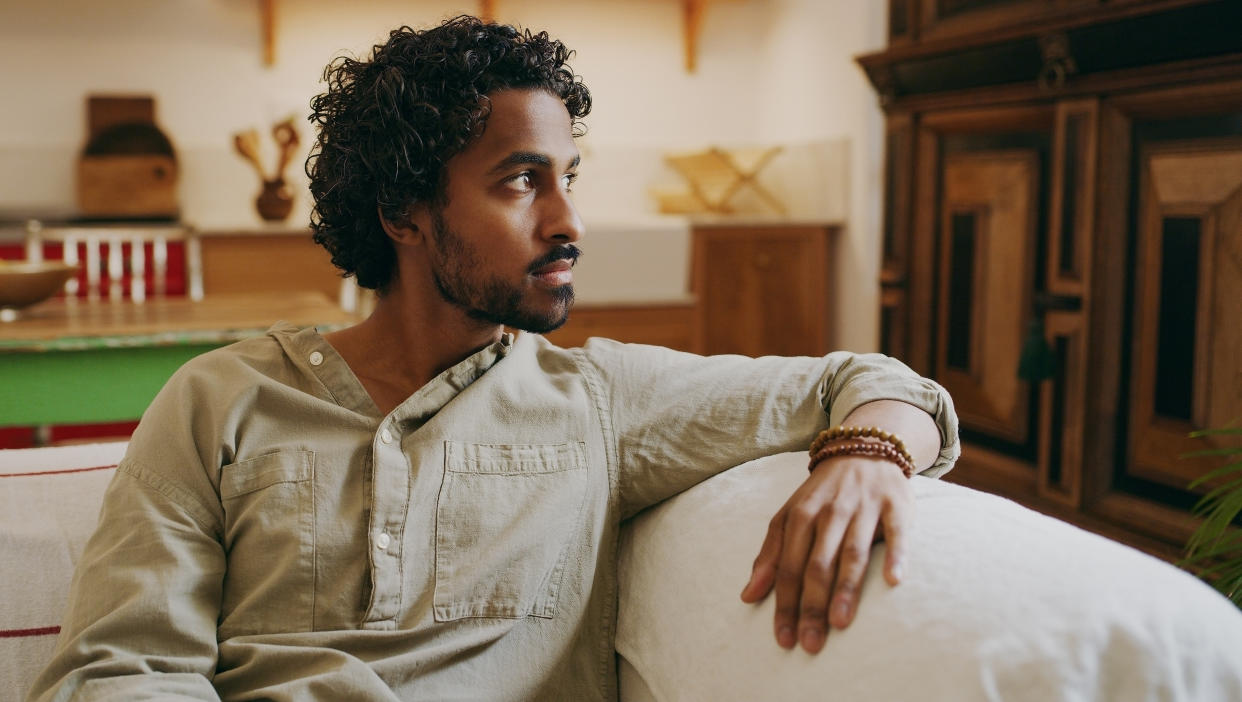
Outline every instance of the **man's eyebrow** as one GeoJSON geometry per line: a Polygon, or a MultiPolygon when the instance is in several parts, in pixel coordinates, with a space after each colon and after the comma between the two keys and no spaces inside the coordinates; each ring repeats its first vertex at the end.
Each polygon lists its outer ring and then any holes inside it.
{"type": "MultiPolygon", "coordinates": [[[[546,167],[551,167],[553,161],[547,156],[539,152],[516,151],[506,156],[489,171],[493,173],[501,171],[516,165],[528,164],[546,167]]],[[[581,155],[575,155],[569,165],[570,170],[579,166],[581,155]]]]}

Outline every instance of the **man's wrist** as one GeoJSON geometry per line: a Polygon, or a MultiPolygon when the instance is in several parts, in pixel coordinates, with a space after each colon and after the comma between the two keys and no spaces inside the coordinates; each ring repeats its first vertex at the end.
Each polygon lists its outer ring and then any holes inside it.
{"type": "Polygon", "coordinates": [[[885,459],[897,465],[908,479],[915,473],[915,464],[899,439],[886,432],[882,432],[874,428],[836,427],[821,434],[811,446],[808,471],[813,471],[818,464],[827,459],[840,456],[867,456],[885,459]]]}

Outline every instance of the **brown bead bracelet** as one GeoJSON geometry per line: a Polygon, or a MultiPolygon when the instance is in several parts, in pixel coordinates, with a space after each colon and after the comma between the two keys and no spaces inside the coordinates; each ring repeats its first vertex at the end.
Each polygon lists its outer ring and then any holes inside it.
{"type": "Polygon", "coordinates": [[[873,426],[863,427],[839,425],[822,431],[811,444],[809,454],[814,455],[828,443],[837,440],[860,438],[873,438],[890,445],[912,466],[916,463],[901,439],[894,434],[873,426]]]}
{"type": "Polygon", "coordinates": [[[823,447],[812,456],[808,466],[808,471],[812,471],[822,461],[835,456],[854,455],[864,455],[884,458],[898,465],[906,477],[910,478],[914,472],[914,465],[901,454],[891,445],[884,443],[869,441],[846,442],[823,447]]]}

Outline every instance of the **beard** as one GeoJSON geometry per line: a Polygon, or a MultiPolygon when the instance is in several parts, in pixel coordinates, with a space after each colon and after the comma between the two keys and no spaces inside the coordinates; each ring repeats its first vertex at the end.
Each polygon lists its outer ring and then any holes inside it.
{"type": "MultiPolygon", "coordinates": [[[[522,284],[483,275],[477,250],[449,228],[439,210],[433,214],[433,234],[438,252],[433,271],[434,283],[443,300],[464,310],[470,318],[534,333],[543,334],[559,328],[567,321],[574,298],[573,284],[562,285],[547,291],[533,290],[522,284]]],[[[573,244],[563,244],[528,265],[528,273],[562,258],[576,261],[581,252],[573,244]]]]}

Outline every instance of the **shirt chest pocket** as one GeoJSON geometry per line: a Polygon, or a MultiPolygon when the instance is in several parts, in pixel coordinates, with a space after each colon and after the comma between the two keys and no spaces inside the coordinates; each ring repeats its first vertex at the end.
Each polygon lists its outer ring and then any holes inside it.
{"type": "Polygon", "coordinates": [[[572,543],[581,543],[587,475],[584,445],[580,443],[537,445],[483,445],[452,442],[445,443],[445,472],[436,513],[434,614],[437,622],[472,617],[516,618],[530,616],[553,618],[572,543]]]}
{"type": "Polygon", "coordinates": [[[225,466],[221,472],[220,495],[225,515],[224,547],[227,554],[227,575],[224,583],[219,634],[222,639],[241,634],[308,631],[312,629],[314,596],[314,520],[313,497],[314,452],[290,450],[263,455],[225,466]]]}

